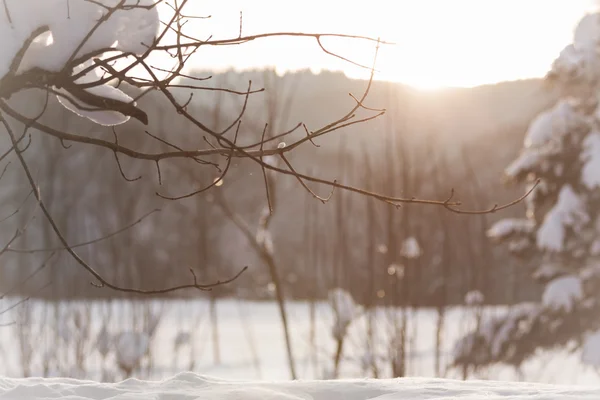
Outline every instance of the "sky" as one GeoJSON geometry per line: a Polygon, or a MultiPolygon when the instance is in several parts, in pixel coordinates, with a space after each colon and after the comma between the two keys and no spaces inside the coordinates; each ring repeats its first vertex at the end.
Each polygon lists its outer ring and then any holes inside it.
{"type": "MultiPolygon", "coordinates": [[[[573,30],[581,17],[597,7],[599,0],[370,0],[366,1],[330,0],[237,0],[209,1],[192,0],[186,13],[198,16],[212,16],[207,19],[195,19],[188,23],[186,32],[200,38],[222,38],[239,36],[241,10],[243,35],[282,31],[357,34],[394,42],[381,48],[377,61],[377,79],[399,81],[420,89],[434,89],[442,87],[469,87],[502,81],[544,76],[561,50],[571,41],[573,30]]],[[[276,38],[257,41],[243,45],[202,49],[192,61],[195,68],[210,69],[274,67],[280,72],[309,68],[316,72],[322,69],[341,70],[351,77],[367,78],[368,71],[332,57],[322,52],[314,39],[276,38]]],[[[373,42],[330,39],[324,42],[328,49],[362,64],[372,65],[374,52],[373,42]]]]}

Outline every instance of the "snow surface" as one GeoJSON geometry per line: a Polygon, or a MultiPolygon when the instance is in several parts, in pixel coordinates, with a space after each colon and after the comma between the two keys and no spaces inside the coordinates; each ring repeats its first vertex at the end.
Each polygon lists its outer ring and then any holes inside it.
{"type": "Polygon", "coordinates": [[[414,400],[488,399],[535,400],[583,400],[600,398],[600,389],[525,383],[505,383],[490,381],[462,381],[420,378],[406,378],[389,380],[362,379],[358,380],[272,382],[227,381],[189,373],[181,373],[171,378],[156,382],[131,379],[115,384],[107,384],[69,379],[12,379],[0,378],[0,397],[4,400],[42,400],[48,399],[95,400],[105,399],[118,400],[147,400],[151,399],[194,400],[206,399],[215,400],[414,400]]]}
{"type": "Polygon", "coordinates": [[[580,301],[583,297],[583,289],[581,279],[575,276],[564,276],[553,280],[548,284],[546,285],[542,299],[543,306],[556,310],[562,310],[569,313],[573,308],[575,302],[580,301]]]}

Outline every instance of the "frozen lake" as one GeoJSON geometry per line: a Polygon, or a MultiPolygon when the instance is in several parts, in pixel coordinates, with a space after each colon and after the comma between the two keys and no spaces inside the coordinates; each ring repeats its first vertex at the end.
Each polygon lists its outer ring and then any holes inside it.
{"type": "MultiPolygon", "coordinates": [[[[0,328],[0,374],[10,377],[35,376],[63,376],[112,381],[123,379],[130,364],[132,376],[144,379],[162,379],[184,370],[229,379],[245,379],[285,380],[290,378],[278,309],[274,302],[260,302],[232,299],[216,301],[217,331],[213,331],[209,300],[190,300],[137,302],[117,300],[109,302],[63,302],[58,304],[30,301],[3,315],[0,323],[16,323],[0,328]]],[[[330,377],[336,350],[336,342],[332,336],[333,312],[327,302],[316,303],[311,314],[311,304],[304,302],[288,302],[287,307],[297,374],[302,379],[330,377]]],[[[546,383],[598,385],[600,377],[594,370],[581,365],[578,354],[554,353],[541,353],[523,366],[521,375],[509,367],[499,366],[471,375],[471,379],[522,380],[546,383]]],[[[406,375],[411,376],[436,377],[436,333],[438,315],[435,309],[422,309],[415,311],[408,309],[406,375]]],[[[372,376],[372,356],[365,350],[367,341],[367,318],[362,314],[350,326],[340,365],[340,378],[354,378],[372,376]]],[[[390,355],[394,344],[394,322],[401,320],[401,310],[377,308],[373,316],[374,352],[379,378],[391,377],[390,355]]],[[[438,357],[442,378],[462,378],[461,371],[447,368],[455,340],[474,325],[474,311],[465,307],[447,308],[443,329],[443,346],[438,357]]],[[[507,311],[489,307],[482,312],[487,316],[507,311]]],[[[19,299],[3,299],[3,310],[19,299]]]]}

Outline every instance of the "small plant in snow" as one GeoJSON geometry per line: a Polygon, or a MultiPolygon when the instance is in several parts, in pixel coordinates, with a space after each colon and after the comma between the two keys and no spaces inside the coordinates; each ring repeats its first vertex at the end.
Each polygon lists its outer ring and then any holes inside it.
{"type": "Polygon", "coordinates": [[[189,332],[185,331],[179,331],[174,340],[174,348],[176,351],[181,347],[185,345],[187,345],[191,343],[191,336],[189,332]]]}
{"type": "Polygon", "coordinates": [[[153,338],[156,333],[158,327],[160,323],[161,317],[162,315],[158,312],[151,309],[146,310],[146,317],[144,325],[144,329],[150,338],[153,338]]]}
{"type": "Polygon", "coordinates": [[[469,291],[465,296],[465,304],[471,306],[479,306],[483,304],[484,302],[484,296],[481,292],[477,290],[472,290],[474,291],[469,291]]]}
{"type": "Polygon", "coordinates": [[[337,288],[330,291],[329,296],[329,302],[332,308],[334,316],[334,321],[332,329],[332,335],[336,340],[340,340],[344,338],[351,323],[359,314],[359,306],[356,305],[351,295],[347,291],[337,288]]]}
{"type": "Polygon", "coordinates": [[[333,378],[339,377],[339,368],[343,351],[344,342],[348,332],[348,329],[354,319],[358,317],[362,311],[360,306],[356,305],[351,295],[346,291],[340,288],[335,288],[329,292],[328,298],[333,312],[334,319],[332,329],[332,335],[337,344],[336,351],[334,358],[334,365],[331,373],[333,378]]]}
{"type": "Polygon", "coordinates": [[[121,332],[116,338],[116,356],[117,364],[124,374],[127,377],[131,376],[134,370],[139,367],[142,359],[148,353],[150,342],[150,338],[146,332],[121,332]]]}
{"type": "Polygon", "coordinates": [[[112,339],[110,334],[108,332],[106,326],[103,326],[97,337],[96,342],[96,348],[103,358],[104,359],[107,357],[111,350],[112,339]]]}
{"type": "Polygon", "coordinates": [[[189,346],[188,351],[189,356],[190,354],[190,365],[193,365],[193,358],[192,337],[191,332],[182,330],[180,330],[175,337],[173,341],[173,364],[174,366],[178,365],[179,358],[181,354],[181,349],[186,346],[189,346]]]}
{"type": "Polygon", "coordinates": [[[476,327],[476,331],[479,331],[483,315],[483,307],[485,299],[484,295],[480,291],[476,290],[472,290],[467,293],[464,300],[467,306],[473,309],[475,318],[476,327]]]}

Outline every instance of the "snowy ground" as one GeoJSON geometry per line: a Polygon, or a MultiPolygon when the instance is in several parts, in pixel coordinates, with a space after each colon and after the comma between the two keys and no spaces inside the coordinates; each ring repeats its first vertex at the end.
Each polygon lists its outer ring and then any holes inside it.
{"type": "Polygon", "coordinates": [[[131,379],[117,384],[101,384],[88,381],[79,381],[63,379],[34,379],[22,380],[0,379],[0,400],[35,400],[63,398],[73,400],[140,400],[159,399],[182,400],[205,399],[218,400],[222,399],[233,400],[420,400],[480,399],[545,400],[583,400],[600,398],[600,389],[536,384],[488,382],[482,381],[459,381],[419,378],[408,378],[393,380],[302,381],[290,382],[236,382],[219,380],[189,373],[183,373],[161,382],[151,382],[131,379]]]}
{"type": "MultiPolygon", "coordinates": [[[[156,331],[150,342],[150,351],[142,359],[141,366],[130,375],[142,379],[165,379],[179,372],[186,371],[229,379],[256,380],[289,380],[283,337],[276,305],[271,302],[256,302],[230,299],[217,302],[219,349],[220,361],[216,363],[212,327],[210,323],[208,302],[201,300],[149,304],[117,301],[110,303],[64,303],[57,306],[35,301],[2,317],[1,324],[16,318],[17,325],[0,328],[0,375],[16,378],[27,376],[57,376],[118,382],[126,376],[117,366],[118,334],[145,332],[153,319],[159,322],[156,331]],[[103,325],[107,330],[106,336],[101,333],[103,325]]],[[[318,379],[329,376],[335,351],[335,343],[331,336],[332,314],[329,304],[318,303],[315,310],[315,339],[312,346],[310,341],[311,321],[308,303],[290,301],[288,308],[296,366],[300,379],[318,379]]],[[[579,354],[546,353],[538,356],[523,367],[520,375],[511,368],[500,366],[469,377],[473,379],[490,379],[506,381],[523,380],[533,382],[573,385],[600,385],[600,376],[592,369],[581,366],[579,354]]],[[[435,332],[437,317],[435,310],[421,310],[409,317],[409,358],[407,368],[407,376],[435,377],[435,332]]],[[[351,323],[341,365],[340,378],[361,378],[370,376],[370,369],[364,366],[366,326],[364,317],[351,323]]],[[[454,340],[473,323],[473,312],[464,308],[455,308],[447,311],[441,364],[445,367],[449,362],[454,340]]],[[[390,377],[388,360],[391,322],[395,316],[392,310],[378,309],[375,321],[379,377],[390,377]]],[[[448,378],[461,378],[460,371],[443,368],[441,376],[448,378]]],[[[121,335],[124,346],[132,348],[137,341],[135,336],[121,335]]],[[[485,309],[484,314],[488,315],[505,311],[497,309],[485,309]]],[[[3,309],[16,299],[4,299],[2,303],[3,309]]],[[[127,348],[121,355],[131,357],[131,348],[127,348]]]]}

